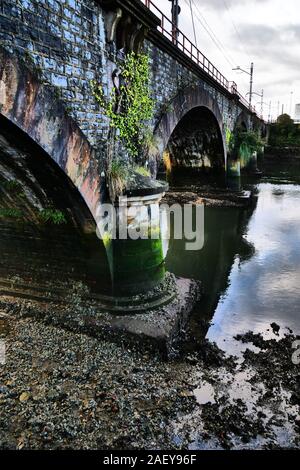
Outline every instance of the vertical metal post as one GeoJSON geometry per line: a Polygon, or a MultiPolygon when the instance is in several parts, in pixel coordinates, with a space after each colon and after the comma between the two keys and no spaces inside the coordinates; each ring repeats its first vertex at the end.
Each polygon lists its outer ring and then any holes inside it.
{"type": "Polygon", "coordinates": [[[177,29],[178,29],[178,22],[179,6],[179,0],[174,0],[174,23],[177,29]]]}
{"type": "Polygon", "coordinates": [[[172,37],[173,43],[177,44],[178,38],[178,25],[179,5],[179,0],[171,0],[172,2],[172,37]]]}
{"type": "Polygon", "coordinates": [[[262,88],[261,97],[261,117],[263,114],[263,103],[264,91],[262,88]]]}
{"type": "Polygon", "coordinates": [[[290,94],[290,107],[289,114],[291,118],[292,116],[292,105],[293,91],[291,91],[290,94]]]}
{"type": "Polygon", "coordinates": [[[251,108],[252,98],[253,82],[253,72],[254,66],[253,62],[251,62],[250,73],[250,82],[249,99],[249,104],[251,108]]]}

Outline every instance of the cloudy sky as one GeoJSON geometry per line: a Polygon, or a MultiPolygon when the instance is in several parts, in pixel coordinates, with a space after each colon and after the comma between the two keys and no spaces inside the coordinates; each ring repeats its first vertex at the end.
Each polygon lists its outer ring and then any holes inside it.
{"type": "MultiPolygon", "coordinates": [[[[230,80],[234,80],[238,85],[239,90],[244,96],[249,90],[249,76],[243,73],[231,70],[238,65],[245,69],[249,69],[251,61],[254,62],[254,91],[260,94],[264,88],[264,117],[268,118],[270,100],[271,102],[271,116],[275,119],[284,106],[284,112],[294,115],[295,103],[300,103],[300,0],[191,0],[193,7],[197,42],[198,47],[217,68],[230,80]]],[[[194,39],[189,0],[179,0],[181,11],[179,22],[179,27],[190,39],[194,39]]],[[[169,16],[171,3],[169,0],[152,0],[161,10],[169,16]]],[[[260,112],[260,96],[253,95],[253,103],[260,112]]]]}

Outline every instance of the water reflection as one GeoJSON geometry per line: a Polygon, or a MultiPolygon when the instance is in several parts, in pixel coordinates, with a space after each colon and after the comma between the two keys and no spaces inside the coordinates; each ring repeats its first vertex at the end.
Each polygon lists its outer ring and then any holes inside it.
{"type": "MultiPolygon", "coordinates": [[[[300,203],[300,187],[296,185],[275,185],[263,182],[259,186],[258,205],[247,229],[246,238],[255,248],[255,255],[245,263],[239,264],[240,257],[238,252],[229,277],[229,287],[219,302],[213,317],[213,324],[209,330],[208,337],[224,347],[224,341],[236,334],[250,330],[257,332],[265,331],[270,328],[270,323],[274,322],[292,329],[298,334],[300,327],[299,315],[300,301],[299,295],[300,275],[300,213],[297,209],[300,203]]],[[[228,341],[226,350],[234,350],[236,346],[228,341]]]]}
{"type": "MultiPolygon", "coordinates": [[[[259,184],[252,180],[245,181],[246,187],[258,190],[257,202],[247,209],[216,207],[205,207],[205,247],[199,251],[185,251],[186,240],[171,239],[166,259],[166,269],[179,276],[201,280],[203,284],[204,295],[192,318],[195,335],[205,335],[229,351],[235,350],[232,335],[250,330],[257,332],[267,329],[272,322],[288,326],[298,333],[300,328],[299,320],[300,250],[300,213],[298,209],[300,202],[300,165],[284,165],[281,161],[278,168],[276,164],[266,164],[263,179],[259,184]],[[212,324],[208,330],[207,323],[201,320],[211,320],[212,324]]],[[[32,206],[25,207],[25,199],[18,193],[17,201],[26,216],[22,222],[0,218],[0,280],[20,278],[27,283],[39,285],[50,283],[54,286],[66,281],[81,281],[89,285],[92,291],[110,294],[112,285],[105,247],[92,230],[87,234],[79,230],[79,224],[70,223],[60,226],[37,226],[27,219],[32,206]]],[[[49,194],[38,193],[39,201],[46,196],[55,201],[58,206],[68,214],[70,206],[77,210],[79,220],[84,218],[76,198],[68,198],[58,190],[64,186],[59,179],[54,179],[55,184],[48,184],[49,194]],[[61,201],[66,201],[65,207],[60,207],[61,201]]],[[[43,170],[40,166],[38,174],[41,187],[46,188],[50,173],[46,165],[43,170]]],[[[224,188],[224,180],[211,180],[205,175],[205,181],[197,177],[196,186],[208,184],[224,188]]],[[[0,185],[0,207],[6,207],[5,194],[0,185]]],[[[181,187],[193,188],[190,180],[182,178],[181,187]]],[[[5,155],[1,155],[2,179],[6,169],[5,155]]],[[[35,175],[34,159],[28,156],[27,163],[35,175]]],[[[127,269],[121,274],[127,281],[127,269]]],[[[135,245],[131,256],[135,256],[135,245]]],[[[146,267],[141,264],[141,272],[146,267]]]]}
{"type": "Polygon", "coordinates": [[[167,268],[179,275],[203,280],[204,296],[194,313],[191,324],[195,336],[200,338],[206,335],[210,339],[229,352],[237,353],[241,347],[240,343],[231,340],[234,335],[248,331],[271,333],[270,323],[275,322],[282,326],[291,328],[297,334],[300,330],[299,310],[300,304],[299,294],[300,276],[300,213],[298,209],[300,202],[300,164],[288,162],[285,165],[282,161],[277,164],[273,162],[265,164],[263,179],[259,182],[249,178],[243,180],[244,188],[257,190],[257,206],[248,211],[230,208],[205,207],[205,246],[200,252],[184,252],[184,241],[171,240],[167,261],[167,268]],[[212,321],[209,329],[206,320],[212,321]]]}
{"type": "Polygon", "coordinates": [[[247,259],[252,256],[254,250],[252,244],[243,237],[243,233],[253,209],[243,210],[237,208],[205,207],[204,218],[204,245],[201,251],[185,251],[185,240],[170,240],[170,245],[166,260],[167,269],[179,276],[201,280],[203,285],[203,297],[201,302],[195,315],[202,318],[210,319],[221,294],[226,288],[228,284],[228,277],[233,263],[237,253],[240,253],[240,259],[247,259]]]}

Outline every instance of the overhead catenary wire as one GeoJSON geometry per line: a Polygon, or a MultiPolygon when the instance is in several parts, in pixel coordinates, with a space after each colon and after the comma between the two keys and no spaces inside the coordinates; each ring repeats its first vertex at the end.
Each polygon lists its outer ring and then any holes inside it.
{"type": "MultiPolygon", "coordinates": [[[[206,31],[206,26],[210,31],[213,36],[214,36],[215,40],[214,42],[217,41],[219,45],[219,49],[221,48],[223,51],[223,56],[226,60],[227,62],[230,66],[232,68],[236,67],[237,62],[232,56],[228,54],[228,51],[226,51],[223,45],[214,32],[208,23],[206,19],[203,14],[200,10],[198,6],[195,2],[196,1],[192,0],[194,6],[197,12],[200,16],[202,18],[199,18],[196,13],[196,17],[204,28],[206,31]]],[[[243,77],[241,77],[242,84],[246,87],[248,87],[248,83],[247,85],[243,77]]],[[[225,8],[227,7],[224,4],[225,8]]]]}
{"type": "MultiPolygon", "coordinates": [[[[191,0],[192,6],[192,7],[196,8],[197,12],[197,14],[194,10],[194,16],[198,21],[204,29],[209,36],[212,41],[221,53],[230,66],[230,67],[234,67],[234,63],[230,57],[228,57],[227,53],[224,48],[222,44],[216,36],[203,16],[196,5],[195,4],[193,0],[191,0]],[[198,14],[202,16],[203,18],[202,20],[200,16],[199,17],[198,14]]],[[[190,7],[190,0],[185,0],[186,4],[190,7]]]]}
{"type": "Polygon", "coordinates": [[[197,47],[198,47],[197,44],[197,39],[195,25],[194,18],[194,14],[192,6],[192,0],[189,0],[190,9],[192,22],[194,35],[195,45],[197,47]]]}
{"type": "MultiPolygon", "coordinates": [[[[197,48],[197,36],[195,23],[195,19],[197,20],[204,30],[208,35],[221,54],[223,58],[227,62],[231,69],[236,67],[237,62],[228,52],[225,48],[222,43],[212,29],[204,16],[201,12],[198,6],[194,0],[185,0],[186,5],[188,6],[191,13],[193,23],[193,27],[195,39],[195,44],[197,48]]],[[[241,80],[246,88],[247,86],[242,77],[241,80]]]]}
{"type": "Polygon", "coordinates": [[[252,59],[251,58],[249,52],[246,47],[245,43],[242,38],[237,27],[235,23],[229,6],[226,0],[222,0],[225,8],[227,12],[231,22],[234,30],[238,38],[240,43],[242,46],[248,57],[250,62],[251,62],[252,59]]]}
{"type": "Polygon", "coordinates": [[[197,18],[200,23],[208,33],[218,45],[219,50],[221,51],[225,59],[226,59],[230,66],[232,66],[235,62],[215,33],[211,27],[203,14],[194,0],[192,0],[193,5],[196,10],[196,15],[197,18]],[[200,17],[200,19],[197,15],[197,13],[200,17]]]}

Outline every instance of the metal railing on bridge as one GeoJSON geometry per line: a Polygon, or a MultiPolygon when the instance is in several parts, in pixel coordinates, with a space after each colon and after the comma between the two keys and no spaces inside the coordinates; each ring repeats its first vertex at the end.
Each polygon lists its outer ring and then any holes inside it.
{"type": "Polygon", "coordinates": [[[249,105],[248,101],[237,91],[237,86],[235,82],[228,81],[225,77],[190,40],[182,31],[178,29],[166,15],[154,4],[152,0],[142,0],[146,7],[150,9],[160,20],[160,26],[158,26],[158,30],[191,59],[203,70],[229,92],[238,95],[239,99],[243,105],[247,107],[250,111],[255,112],[255,108],[249,105]]]}

